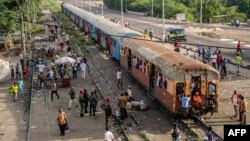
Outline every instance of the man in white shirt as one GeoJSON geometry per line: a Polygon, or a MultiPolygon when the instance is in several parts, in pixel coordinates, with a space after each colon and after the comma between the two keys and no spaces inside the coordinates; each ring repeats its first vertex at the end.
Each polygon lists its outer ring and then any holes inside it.
{"type": "Polygon", "coordinates": [[[86,68],[87,70],[87,66],[83,61],[80,65],[81,71],[81,77],[84,78],[85,78],[86,68]]]}
{"type": "Polygon", "coordinates": [[[116,72],[117,78],[117,85],[118,89],[122,89],[122,73],[119,68],[116,72]]]}
{"type": "Polygon", "coordinates": [[[78,55],[77,59],[76,57],[76,61],[79,71],[80,69],[79,70],[82,58],[78,55]]]}
{"type": "Polygon", "coordinates": [[[216,70],[216,65],[217,55],[214,54],[214,52],[211,56],[212,67],[213,66],[216,70]]]}
{"type": "Polygon", "coordinates": [[[54,73],[52,69],[49,71],[49,74],[51,82],[54,80],[54,73]]]}
{"type": "Polygon", "coordinates": [[[44,75],[43,72],[44,74],[44,70],[45,66],[42,64],[41,64],[37,67],[39,67],[39,71],[40,75],[44,75]]]}
{"type": "Polygon", "coordinates": [[[108,130],[110,129],[106,128],[106,133],[105,131],[104,137],[105,141],[114,141],[114,137],[112,132],[108,130]]]}

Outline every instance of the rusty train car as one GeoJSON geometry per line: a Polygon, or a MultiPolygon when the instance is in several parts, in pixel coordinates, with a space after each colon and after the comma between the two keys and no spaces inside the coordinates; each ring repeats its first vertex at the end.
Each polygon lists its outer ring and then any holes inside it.
{"type": "MultiPolygon", "coordinates": [[[[153,93],[155,98],[169,110],[174,113],[179,113],[180,102],[178,98],[181,89],[184,90],[184,93],[192,97],[192,83],[196,83],[197,89],[196,90],[200,92],[204,105],[206,102],[205,100],[208,96],[208,84],[212,81],[216,81],[216,86],[215,99],[218,104],[219,97],[219,74],[217,70],[210,66],[188,57],[180,54],[172,50],[168,49],[161,44],[155,43],[148,41],[142,40],[144,39],[140,37],[136,37],[138,38],[122,39],[122,43],[120,65],[127,70],[131,72],[132,76],[142,84],[145,88],[149,90],[153,93]]],[[[216,111],[218,111],[218,105],[216,107],[216,111]]]]}
{"type": "Polygon", "coordinates": [[[205,99],[208,97],[208,86],[211,81],[216,81],[216,86],[215,99],[217,104],[216,107],[216,111],[218,111],[219,91],[219,72],[210,66],[180,54],[167,48],[161,44],[149,41],[141,37],[141,35],[124,27],[119,26],[107,21],[107,20],[69,4],[62,4],[62,11],[86,33],[90,35],[100,46],[108,50],[112,47],[111,55],[115,60],[119,61],[121,66],[130,71],[132,75],[139,83],[152,92],[154,97],[165,107],[170,111],[174,113],[179,113],[180,103],[178,97],[181,89],[186,94],[192,96],[192,85],[194,82],[204,100],[203,103],[206,103],[205,99]],[[111,47],[108,45],[111,44],[111,47]]]}

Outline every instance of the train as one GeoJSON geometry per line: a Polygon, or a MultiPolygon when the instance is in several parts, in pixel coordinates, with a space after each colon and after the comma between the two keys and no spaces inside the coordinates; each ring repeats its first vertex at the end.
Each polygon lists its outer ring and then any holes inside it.
{"type": "Polygon", "coordinates": [[[203,101],[203,105],[207,108],[206,100],[204,99],[208,98],[208,87],[212,82],[215,88],[214,97],[216,104],[215,112],[218,112],[219,90],[219,85],[220,75],[218,71],[212,67],[167,48],[163,44],[147,40],[139,33],[107,20],[102,17],[98,16],[67,3],[61,4],[62,12],[66,15],[82,29],[87,34],[103,48],[109,51],[112,57],[119,62],[122,67],[131,73],[131,74],[141,85],[152,93],[155,99],[171,112],[175,114],[181,113],[180,108],[181,103],[178,97],[182,92],[189,96],[193,96],[194,85],[195,87],[195,91],[199,91],[203,101]]]}

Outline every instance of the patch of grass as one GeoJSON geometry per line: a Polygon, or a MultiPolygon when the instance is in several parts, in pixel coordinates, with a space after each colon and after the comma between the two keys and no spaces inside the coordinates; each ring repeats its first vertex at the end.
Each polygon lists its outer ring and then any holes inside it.
{"type": "Polygon", "coordinates": [[[59,12],[61,8],[60,9],[60,5],[59,0],[43,0],[41,4],[41,7],[39,8],[48,8],[49,9],[53,12],[59,12]]]}
{"type": "Polygon", "coordinates": [[[148,137],[146,132],[145,131],[141,131],[140,134],[145,141],[150,141],[150,139],[148,137]]]}

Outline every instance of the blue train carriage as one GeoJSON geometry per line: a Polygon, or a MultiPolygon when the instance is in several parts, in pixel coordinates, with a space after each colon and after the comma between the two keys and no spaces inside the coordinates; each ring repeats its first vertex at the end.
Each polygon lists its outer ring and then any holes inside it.
{"type": "Polygon", "coordinates": [[[215,87],[214,99],[216,100],[216,107],[215,111],[219,112],[218,111],[219,93],[219,82],[220,76],[218,71],[210,66],[188,57],[180,54],[163,46],[163,45],[144,40],[144,42],[142,37],[135,39],[122,39],[121,57],[120,62],[121,66],[130,71],[133,77],[141,84],[147,89],[151,91],[156,99],[169,110],[174,113],[181,113],[180,103],[179,96],[183,94],[183,93],[191,97],[190,104],[192,103],[192,99],[195,91],[199,91],[201,96],[203,105],[201,106],[207,107],[208,90],[208,86],[213,82],[215,87]]]}
{"type": "Polygon", "coordinates": [[[91,13],[74,6],[70,4],[66,3],[62,5],[63,9],[68,9],[63,11],[67,12],[64,14],[68,15],[69,18],[75,22],[78,26],[82,28],[82,30],[93,38],[95,39],[96,37],[97,36],[93,33],[95,32],[94,25],[90,24],[92,23],[100,19],[99,18],[99,17],[91,13]]]}
{"type": "Polygon", "coordinates": [[[141,35],[139,33],[126,28],[121,26],[106,19],[102,19],[101,21],[96,24],[97,37],[97,41],[100,45],[101,47],[106,49],[115,60],[120,60],[120,43],[122,38],[128,38],[141,35]]]}

